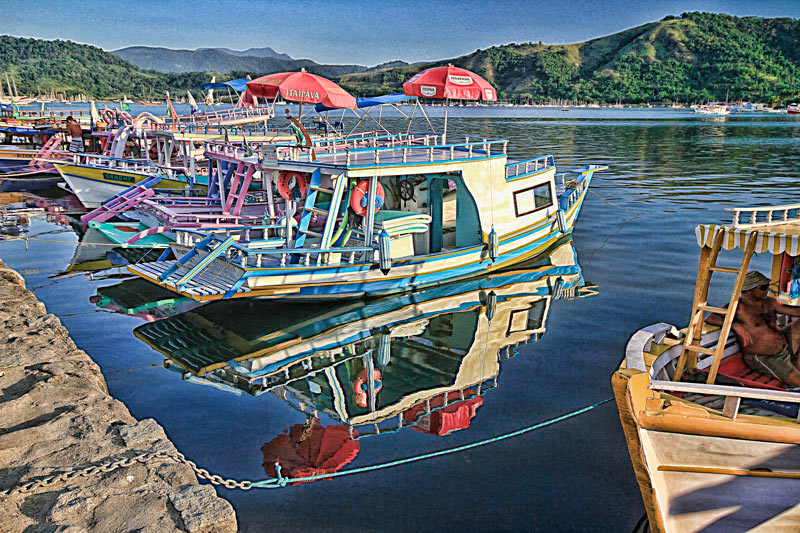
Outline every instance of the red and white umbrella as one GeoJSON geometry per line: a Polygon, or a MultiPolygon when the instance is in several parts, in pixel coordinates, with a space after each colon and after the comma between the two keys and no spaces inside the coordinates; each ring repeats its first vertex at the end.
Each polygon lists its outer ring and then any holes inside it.
{"type": "Polygon", "coordinates": [[[482,77],[468,70],[448,64],[447,66],[435,67],[421,71],[402,85],[405,95],[432,98],[445,99],[445,119],[443,141],[446,137],[448,112],[448,104],[450,99],[458,99],[496,101],[498,97],[493,86],[482,77]]]}
{"type": "Polygon", "coordinates": [[[354,109],[357,107],[355,98],[334,82],[323,77],[308,73],[304,68],[299,72],[286,72],[270,74],[247,82],[247,88],[253,96],[274,99],[279,93],[285,100],[304,104],[314,104],[321,103],[329,107],[354,109]]]}

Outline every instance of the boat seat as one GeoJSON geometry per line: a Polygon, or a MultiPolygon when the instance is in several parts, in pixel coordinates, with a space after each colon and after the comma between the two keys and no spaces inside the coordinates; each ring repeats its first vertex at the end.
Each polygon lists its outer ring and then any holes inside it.
{"type": "Polygon", "coordinates": [[[379,210],[375,215],[375,229],[374,234],[379,234],[384,228],[391,237],[414,233],[423,233],[427,231],[432,220],[430,216],[425,214],[405,211],[379,210]]]}
{"type": "Polygon", "coordinates": [[[286,245],[286,240],[281,238],[271,238],[269,239],[261,239],[253,240],[249,241],[246,245],[248,249],[272,249],[279,248],[286,245]]]}
{"type": "MultiPolygon", "coordinates": [[[[786,384],[771,375],[763,373],[753,370],[743,361],[741,351],[724,358],[720,363],[718,374],[734,380],[745,386],[754,388],[776,390],[786,390],[786,384]]],[[[702,372],[709,372],[705,368],[702,372]]]]}

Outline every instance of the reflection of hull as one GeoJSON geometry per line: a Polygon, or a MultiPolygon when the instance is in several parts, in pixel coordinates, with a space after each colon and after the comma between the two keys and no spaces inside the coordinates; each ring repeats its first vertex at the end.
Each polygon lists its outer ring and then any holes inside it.
{"type": "Polygon", "coordinates": [[[514,345],[526,343],[544,333],[546,316],[552,299],[575,296],[584,283],[570,241],[562,242],[550,254],[531,266],[389,299],[337,305],[304,306],[253,301],[215,303],[157,323],[140,326],[133,333],[166,356],[191,379],[259,394],[268,390],[315,410],[324,412],[352,426],[377,423],[407,412],[406,425],[421,423],[432,433],[445,434],[470,420],[480,402],[466,403],[432,418],[430,409],[410,411],[426,401],[429,407],[447,409],[449,405],[479,397],[498,375],[500,355],[514,345]],[[375,388],[376,375],[382,384],[375,388]]]}
{"type": "Polygon", "coordinates": [[[85,271],[95,271],[118,266],[113,263],[111,259],[107,257],[107,253],[112,249],[112,243],[96,230],[88,228],[81,238],[75,249],[73,256],[67,269],[67,272],[85,271]]]}
{"type": "Polygon", "coordinates": [[[150,322],[189,311],[200,304],[187,298],[175,297],[174,293],[162,289],[139,279],[131,279],[115,285],[98,288],[96,296],[91,297],[90,301],[99,307],[123,314],[138,317],[150,322]]]}

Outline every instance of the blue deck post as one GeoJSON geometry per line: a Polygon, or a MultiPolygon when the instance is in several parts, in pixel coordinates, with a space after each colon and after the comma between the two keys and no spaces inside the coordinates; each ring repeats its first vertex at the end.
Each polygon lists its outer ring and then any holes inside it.
{"type": "Polygon", "coordinates": [[[443,192],[444,180],[439,177],[428,177],[428,200],[432,220],[430,226],[430,246],[429,253],[435,253],[441,251],[443,244],[443,192]]]}

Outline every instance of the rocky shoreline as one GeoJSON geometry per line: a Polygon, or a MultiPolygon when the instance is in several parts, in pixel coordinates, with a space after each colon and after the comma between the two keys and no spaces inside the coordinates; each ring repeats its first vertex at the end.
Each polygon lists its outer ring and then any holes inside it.
{"type": "MultiPolygon", "coordinates": [[[[26,288],[23,277],[0,261],[0,491],[10,490],[44,477],[159,451],[178,453],[161,428],[153,419],[136,421],[123,403],[110,396],[100,369],[84,351],[78,349],[57,317],[47,312],[44,305],[26,288]]],[[[0,532],[38,532],[123,531],[162,532],[166,531],[225,532],[237,530],[235,514],[230,503],[218,496],[212,486],[199,484],[193,471],[188,465],[161,458],[109,471],[58,482],[26,492],[0,497],[0,532]]]]}

